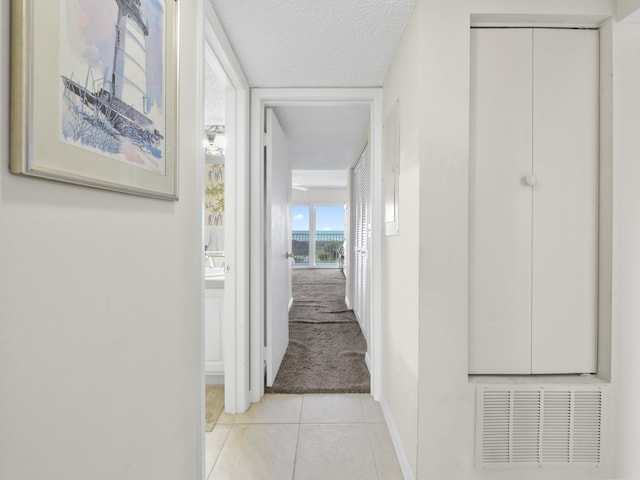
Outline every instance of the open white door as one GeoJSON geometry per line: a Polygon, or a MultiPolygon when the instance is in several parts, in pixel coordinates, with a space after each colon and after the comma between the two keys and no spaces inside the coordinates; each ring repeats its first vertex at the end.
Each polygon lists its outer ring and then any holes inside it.
{"type": "Polygon", "coordinates": [[[291,186],[291,168],[286,137],[272,109],[266,108],[266,146],[264,172],[265,170],[265,234],[266,244],[265,267],[265,307],[266,317],[265,334],[267,386],[272,386],[288,345],[289,340],[288,313],[291,296],[290,282],[292,263],[290,256],[291,248],[291,231],[290,208],[291,186]]]}

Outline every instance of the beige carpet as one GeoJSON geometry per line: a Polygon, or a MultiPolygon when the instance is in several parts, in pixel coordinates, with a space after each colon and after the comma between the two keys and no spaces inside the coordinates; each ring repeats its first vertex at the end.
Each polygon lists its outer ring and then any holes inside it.
{"type": "Polygon", "coordinates": [[[353,312],[347,309],[344,301],[345,291],[345,279],[338,269],[296,269],[293,273],[293,289],[294,303],[289,315],[289,344],[273,386],[264,390],[269,393],[368,393],[370,389],[369,373],[364,358],[367,349],[367,345],[353,312]]]}
{"type": "Polygon", "coordinates": [[[224,385],[206,385],[206,432],[211,432],[216,424],[218,418],[224,409],[224,385]]]}

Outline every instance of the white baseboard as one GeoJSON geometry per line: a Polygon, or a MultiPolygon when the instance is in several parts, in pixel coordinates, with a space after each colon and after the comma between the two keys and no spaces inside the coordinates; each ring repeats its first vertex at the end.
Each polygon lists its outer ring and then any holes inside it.
{"type": "Polygon", "coordinates": [[[390,411],[383,394],[381,392],[380,396],[379,403],[383,413],[396,454],[403,476],[404,480],[416,480],[416,474],[412,469],[408,457],[400,439],[400,434],[394,418],[390,411]]]}
{"type": "Polygon", "coordinates": [[[224,374],[206,374],[205,377],[205,384],[208,385],[224,385],[224,374]]]}
{"type": "Polygon", "coordinates": [[[369,371],[370,376],[371,374],[371,364],[369,352],[367,351],[364,358],[366,365],[369,371]]]}
{"type": "Polygon", "coordinates": [[[351,305],[348,297],[346,295],[345,297],[345,303],[347,307],[347,309],[352,310],[353,310],[352,305],[351,305]]]}
{"type": "Polygon", "coordinates": [[[289,301],[288,307],[288,311],[290,311],[292,307],[294,300],[292,296],[289,301]]]}
{"type": "Polygon", "coordinates": [[[367,340],[367,346],[368,344],[368,339],[365,326],[359,315],[354,311],[354,315],[356,318],[357,322],[360,327],[362,333],[365,339],[366,342],[367,340]]]}
{"type": "Polygon", "coordinates": [[[224,369],[224,361],[205,361],[205,375],[207,376],[224,375],[225,370],[224,369]]]}

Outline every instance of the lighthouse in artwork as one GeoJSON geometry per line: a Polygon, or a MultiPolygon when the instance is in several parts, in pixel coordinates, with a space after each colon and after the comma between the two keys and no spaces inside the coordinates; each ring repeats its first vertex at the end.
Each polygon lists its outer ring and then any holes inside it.
{"type": "Polygon", "coordinates": [[[141,112],[148,114],[147,103],[146,38],[149,33],[149,26],[142,16],[141,5],[141,0],[116,0],[118,7],[118,14],[116,26],[116,37],[113,72],[112,77],[112,95],[141,112]]]}
{"type": "MultiPolygon", "coordinates": [[[[96,39],[81,32],[75,36],[80,39],[89,38],[83,45],[84,51],[105,53],[100,56],[103,78],[96,77],[94,65],[86,64],[84,54],[78,62],[82,66],[86,65],[87,73],[78,79],[62,74],[64,108],[61,112],[61,132],[65,141],[79,147],[101,152],[108,156],[130,164],[164,174],[165,164],[164,130],[166,121],[162,107],[164,65],[161,58],[162,26],[163,18],[160,3],[153,0],[114,0],[117,8],[110,2],[109,16],[104,16],[105,9],[95,9],[96,0],[86,0],[87,4],[77,10],[82,26],[88,21],[101,33],[96,39]],[[149,15],[151,25],[144,16],[149,15]]],[[[69,50],[72,56],[77,48],[69,50]]]]}

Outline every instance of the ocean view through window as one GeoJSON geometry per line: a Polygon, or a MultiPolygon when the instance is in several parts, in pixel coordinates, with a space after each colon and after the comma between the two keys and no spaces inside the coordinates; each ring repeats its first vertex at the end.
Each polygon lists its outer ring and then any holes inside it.
{"type": "Polygon", "coordinates": [[[293,266],[302,267],[339,267],[340,250],[343,246],[344,240],[344,206],[315,206],[292,206],[292,250],[295,262],[293,266]]]}

